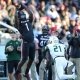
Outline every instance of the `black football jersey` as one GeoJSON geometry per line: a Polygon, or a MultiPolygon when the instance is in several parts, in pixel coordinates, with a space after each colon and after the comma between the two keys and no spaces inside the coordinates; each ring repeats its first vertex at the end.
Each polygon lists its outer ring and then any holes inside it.
{"type": "Polygon", "coordinates": [[[23,11],[18,11],[18,15],[19,23],[19,28],[18,29],[21,35],[22,35],[22,39],[25,41],[29,42],[29,43],[34,41],[33,26],[32,23],[29,22],[26,18],[26,13],[25,15],[23,11]]]}
{"type": "Polygon", "coordinates": [[[39,41],[39,47],[41,48],[45,46],[46,46],[48,40],[50,35],[48,34],[39,34],[41,35],[37,35],[39,36],[37,37],[39,41]]]}

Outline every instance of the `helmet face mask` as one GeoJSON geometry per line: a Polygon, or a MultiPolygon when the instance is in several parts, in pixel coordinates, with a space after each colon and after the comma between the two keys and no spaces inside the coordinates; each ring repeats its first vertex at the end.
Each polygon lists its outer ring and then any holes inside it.
{"type": "Polygon", "coordinates": [[[49,27],[47,26],[43,26],[42,31],[44,33],[48,33],[49,31],[49,27]]]}

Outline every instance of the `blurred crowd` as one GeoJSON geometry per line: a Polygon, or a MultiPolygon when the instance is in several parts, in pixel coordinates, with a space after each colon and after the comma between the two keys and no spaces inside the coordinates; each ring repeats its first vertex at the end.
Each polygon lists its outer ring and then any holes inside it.
{"type": "MultiPolygon", "coordinates": [[[[80,10],[79,3],[80,1],[78,0],[29,0],[29,6],[32,11],[33,11],[34,17],[34,21],[33,23],[35,31],[34,29],[34,32],[36,37],[37,33],[41,33],[41,30],[43,26],[47,24],[49,27],[53,27],[56,26],[58,30],[59,29],[62,27],[67,31],[72,21],[73,24],[76,24],[73,22],[77,22],[76,25],[80,25],[80,10]]],[[[0,0],[0,21],[3,21],[12,26],[13,26],[17,27],[15,23],[16,7],[15,5],[19,4],[18,3],[18,1],[16,0],[0,0]]],[[[22,0],[24,2],[28,0],[22,0]]]]}
{"type": "MultiPolygon", "coordinates": [[[[72,37],[74,35],[76,38],[78,35],[78,33],[77,35],[76,31],[80,33],[80,4],[80,0],[0,0],[0,21],[2,21],[13,27],[18,28],[18,25],[16,23],[17,17],[16,19],[17,6],[19,3],[19,1],[23,1],[21,2],[26,3],[28,2],[28,8],[32,11],[33,15],[33,21],[32,23],[34,31],[34,37],[36,37],[40,34],[42,33],[42,29],[46,24],[49,28],[54,27],[54,30],[58,31],[60,33],[60,37],[58,38],[61,38],[68,34],[68,32],[71,33],[72,37]],[[60,32],[63,31],[62,33],[60,32]]],[[[11,33],[11,30],[10,29],[6,29],[5,32],[10,33],[11,33]]],[[[0,30],[3,26],[0,25],[0,30]]],[[[67,39],[69,39],[70,36],[69,35],[67,39]]],[[[62,41],[65,42],[65,41],[66,40],[62,41]]],[[[79,53],[80,51],[80,50],[78,51],[79,53]]],[[[80,58],[79,55],[78,57],[80,58]]],[[[78,72],[80,73],[79,70],[78,72]]],[[[79,33],[79,35],[79,37],[80,35],[79,33]]]]}

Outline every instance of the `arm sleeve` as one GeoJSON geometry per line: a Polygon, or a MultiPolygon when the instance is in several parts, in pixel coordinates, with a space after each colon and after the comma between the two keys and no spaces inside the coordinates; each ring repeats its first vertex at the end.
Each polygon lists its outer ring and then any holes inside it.
{"type": "Polygon", "coordinates": [[[8,54],[9,52],[7,49],[8,45],[9,47],[9,42],[8,42],[5,47],[5,54],[8,54]]]}

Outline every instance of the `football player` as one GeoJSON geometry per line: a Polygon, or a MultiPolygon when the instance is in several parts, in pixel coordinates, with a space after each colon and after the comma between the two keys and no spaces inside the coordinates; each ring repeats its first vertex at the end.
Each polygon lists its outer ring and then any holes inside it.
{"type": "Polygon", "coordinates": [[[38,47],[39,45],[39,63],[35,66],[37,66],[37,71],[39,74],[39,67],[44,55],[43,52],[43,47],[45,47],[49,38],[50,34],[49,33],[49,28],[46,24],[45,26],[43,26],[42,30],[42,34],[39,34],[37,38],[39,42],[38,47]]]}
{"type": "Polygon", "coordinates": [[[48,42],[48,44],[45,49],[45,50],[49,52],[53,62],[54,62],[55,78],[55,80],[59,80],[70,79],[75,79],[76,78],[75,71],[75,69],[73,73],[74,74],[68,74],[70,75],[66,74],[65,75],[65,70],[66,66],[67,66],[71,67],[69,66],[73,65],[73,63],[68,61],[67,59],[66,61],[65,54],[65,45],[64,44],[59,42],[59,39],[55,36],[51,36],[48,42]]]}

